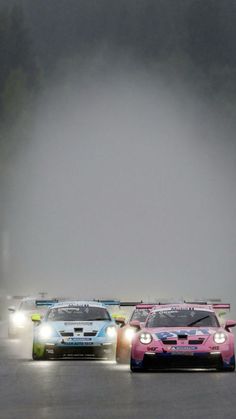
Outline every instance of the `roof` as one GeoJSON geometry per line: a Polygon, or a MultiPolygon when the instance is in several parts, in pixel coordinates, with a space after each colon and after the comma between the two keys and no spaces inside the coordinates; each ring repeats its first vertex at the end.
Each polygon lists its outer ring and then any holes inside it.
{"type": "Polygon", "coordinates": [[[144,304],[140,304],[136,305],[136,309],[150,309],[154,308],[156,304],[155,303],[151,304],[147,304],[143,303],[144,304]]]}
{"type": "Polygon", "coordinates": [[[209,311],[213,312],[215,311],[212,305],[206,305],[195,303],[196,304],[192,303],[188,304],[189,303],[180,303],[178,304],[167,304],[155,306],[153,307],[152,311],[169,311],[174,309],[177,310],[194,310],[209,311]]]}
{"type": "Polygon", "coordinates": [[[100,302],[94,301],[86,301],[74,300],[71,300],[67,301],[59,302],[53,305],[53,308],[66,307],[85,306],[85,305],[93,307],[101,307],[106,308],[105,304],[100,302]]]}

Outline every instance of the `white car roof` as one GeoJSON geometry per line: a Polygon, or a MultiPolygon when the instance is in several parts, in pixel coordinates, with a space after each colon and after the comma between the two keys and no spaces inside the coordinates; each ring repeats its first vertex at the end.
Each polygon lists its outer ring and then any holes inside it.
{"type": "Polygon", "coordinates": [[[102,303],[94,301],[86,301],[73,300],[69,301],[65,301],[53,304],[51,307],[52,308],[68,307],[85,306],[95,307],[99,307],[107,309],[107,307],[102,303]]]}

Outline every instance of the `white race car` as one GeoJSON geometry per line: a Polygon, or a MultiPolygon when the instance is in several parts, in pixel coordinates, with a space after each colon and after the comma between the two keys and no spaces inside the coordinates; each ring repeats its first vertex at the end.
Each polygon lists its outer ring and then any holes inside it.
{"type": "Polygon", "coordinates": [[[59,301],[56,299],[42,299],[40,300],[34,297],[25,297],[19,303],[18,307],[8,307],[9,314],[8,325],[8,338],[16,338],[26,334],[30,333],[32,326],[31,316],[36,313],[40,313],[41,317],[45,314],[49,306],[59,301]]]}
{"type": "Polygon", "coordinates": [[[32,319],[35,324],[34,330],[33,347],[32,356],[34,360],[39,360],[51,358],[59,358],[67,356],[108,358],[112,360],[115,356],[117,335],[117,327],[115,322],[111,317],[106,307],[103,303],[92,301],[69,301],[53,305],[49,308],[42,321],[39,314],[33,315],[32,319]]]}

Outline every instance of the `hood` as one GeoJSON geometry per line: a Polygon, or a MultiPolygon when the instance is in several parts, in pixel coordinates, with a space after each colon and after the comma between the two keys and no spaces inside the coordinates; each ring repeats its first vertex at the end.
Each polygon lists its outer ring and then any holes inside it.
{"type": "Polygon", "coordinates": [[[224,330],[223,328],[215,327],[167,327],[163,328],[152,328],[144,330],[147,331],[153,335],[156,335],[157,338],[161,340],[163,339],[174,338],[178,338],[182,339],[190,337],[208,337],[218,331],[223,332],[224,330]]]}
{"type": "Polygon", "coordinates": [[[55,330],[61,335],[64,336],[76,336],[80,337],[87,336],[97,336],[98,333],[102,330],[114,323],[115,322],[105,321],[64,321],[56,322],[58,321],[54,322],[48,322],[53,328],[55,330]]]}

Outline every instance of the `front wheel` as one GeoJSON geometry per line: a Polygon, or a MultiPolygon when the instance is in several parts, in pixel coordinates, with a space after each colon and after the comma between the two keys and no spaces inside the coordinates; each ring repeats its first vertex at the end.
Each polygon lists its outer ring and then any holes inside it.
{"type": "Polygon", "coordinates": [[[34,344],[33,343],[32,355],[32,359],[36,361],[43,360],[49,359],[48,358],[48,357],[46,353],[45,348],[39,348],[34,344]]]}
{"type": "Polygon", "coordinates": [[[219,370],[219,371],[226,372],[234,372],[235,370],[235,357],[234,355],[231,357],[230,364],[226,366],[222,366],[219,370]]]}
{"type": "Polygon", "coordinates": [[[32,353],[32,359],[35,361],[46,360],[48,359],[46,355],[45,354],[40,356],[39,356],[33,352],[32,353]]]}
{"type": "Polygon", "coordinates": [[[130,369],[132,373],[143,372],[146,370],[141,366],[137,366],[137,365],[131,357],[130,362],[130,369]]]}
{"type": "Polygon", "coordinates": [[[223,367],[218,370],[221,372],[234,372],[235,370],[235,365],[230,365],[230,366],[225,368],[223,367]]]}

